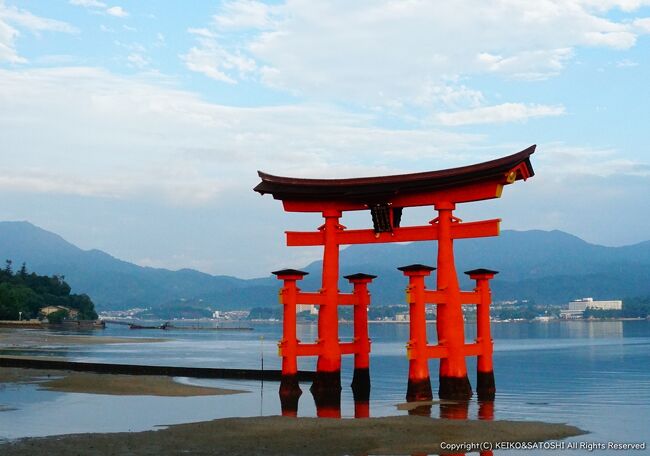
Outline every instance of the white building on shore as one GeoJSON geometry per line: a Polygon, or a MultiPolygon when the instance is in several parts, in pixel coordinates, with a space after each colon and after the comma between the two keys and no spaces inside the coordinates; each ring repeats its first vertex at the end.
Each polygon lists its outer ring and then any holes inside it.
{"type": "Polygon", "coordinates": [[[308,304],[297,304],[296,307],[296,312],[298,313],[308,311],[310,315],[318,315],[318,308],[316,305],[308,304]]]}
{"type": "Polygon", "coordinates": [[[574,319],[583,317],[585,310],[589,309],[600,310],[622,310],[622,300],[595,301],[591,296],[586,298],[578,299],[569,302],[568,308],[560,312],[560,317],[566,319],[574,319]]]}

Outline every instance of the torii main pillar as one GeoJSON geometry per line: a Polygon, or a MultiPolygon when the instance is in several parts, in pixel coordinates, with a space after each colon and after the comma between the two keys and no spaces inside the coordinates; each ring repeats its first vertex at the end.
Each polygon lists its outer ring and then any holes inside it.
{"type": "Polygon", "coordinates": [[[464,331],[464,322],[460,297],[460,289],[455,264],[452,236],[451,232],[452,224],[455,220],[452,212],[455,208],[455,204],[449,202],[437,203],[434,208],[438,211],[437,221],[439,230],[438,237],[437,276],[437,291],[444,296],[444,305],[438,306],[437,329],[439,338],[443,340],[448,348],[448,355],[440,360],[439,393],[440,398],[451,397],[456,398],[471,397],[472,391],[467,375],[465,360],[462,352],[462,348],[465,342],[464,331]]]}
{"type": "MultiPolygon", "coordinates": [[[[274,198],[282,201],[285,212],[314,212],[322,214],[325,223],[315,232],[286,232],[287,246],[323,246],[322,289],[317,293],[301,293],[304,299],[299,303],[319,305],[318,340],[313,344],[303,344],[298,349],[299,355],[318,355],[316,378],[311,391],[340,391],[341,354],[358,353],[366,349],[356,341],[352,343],[340,343],[338,339],[338,305],[358,303],[358,299],[338,292],[340,245],[422,241],[438,241],[437,275],[436,291],[427,291],[428,295],[438,306],[439,317],[437,327],[440,345],[433,357],[441,358],[439,394],[441,398],[468,398],[473,394],[466,373],[465,356],[474,354],[474,348],[465,347],[462,305],[473,301],[464,302],[459,286],[453,251],[453,240],[498,235],[500,219],[471,222],[463,222],[452,214],[458,204],[502,197],[503,187],[519,180],[525,180],[534,175],[530,159],[535,150],[534,145],[521,152],[494,160],[465,167],[412,174],[350,179],[308,179],[274,176],[258,171],[261,181],[254,190],[261,194],[271,193],[274,198]],[[432,205],[437,212],[437,217],[425,226],[400,227],[403,208],[432,205]],[[372,216],[373,229],[349,230],[339,223],[343,212],[369,210],[372,216]]],[[[492,368],[490,363],[483,359],[482,368],[492,368]]]]}

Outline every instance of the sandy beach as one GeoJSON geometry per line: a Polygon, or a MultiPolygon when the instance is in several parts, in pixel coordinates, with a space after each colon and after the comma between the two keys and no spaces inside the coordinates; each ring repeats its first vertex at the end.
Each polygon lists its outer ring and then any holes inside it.
{"type": "Polygon", "coordinates": [[[165,429],[137,433],[87,434],[28,439],[0,445],[0,453],[6,456],[31,456],[35,454],[120,455],[168,455],[172,454],[269,456],[278,455],[311,455],[316,456],[384,454],[440,453],[442,442],[451,443],[554,440],[584,434],[580,429],[568,425],[532,422],[443,420],[412,416],[373,418],[356,420],[347,419],[289,418],[276,417],[232,418],[171,426],[165,429]]]}
{"type": "Polygon", "coordinates": [[[2,367],[0,371],[0,385],[8,383],[33,383],[38,384],[40,389],[63,392],[114,395],[138,395],[180,397],[234,394],[245,392],[240,390],[206,387],[183,384],[174,381],[173,377],[148,375],[146,376],[101,374],[52,370],[10,368],[2,367]]]}
{"type": "Polygon", "coordinates": [[[41,389],[63,392],[68,392],[113,395],[143,395],[177,397],[200,396],[235,394],[245,392],[240,390],[196,386],[179,383],[170,377],[158,376],[141,376],[82,373],[74,372],[57,379],[46,381],[41,385],[41,389]]]}

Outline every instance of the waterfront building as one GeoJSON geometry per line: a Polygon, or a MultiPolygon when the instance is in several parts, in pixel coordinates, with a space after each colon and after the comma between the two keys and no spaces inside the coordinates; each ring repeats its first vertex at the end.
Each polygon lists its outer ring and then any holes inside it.
{"type": "Polygon", "coordinates": [[[49,315],[59,311],[65,311],[68,313],[68,317],[73,319],[77,317],[79,312],[77,309],[72,309],[68,307],[64,306],[54,306],[52,305],[41,308],[38,312],[47,318],[49,315]]]}
{"type": "Polygon", "coordinates": [[[296,308],[297,313],[308,311],[310,315],[318,315],[318,309],[316,305],[308,304],[298,304],[297,303],[296,308]]]}
{"type": "Polygon", "coordinates": [[[560,311],[560,318],[565,319],[579,319],[583,318],[584,310],[576,310],[564,309],[560,311]]]}
{"type": "Polygon", "coordinates": [[[563,309],[560,313],[560,317],[566,319],[575,319],[582,318],[586,309],[603,310],[622,310],[622,300],[617,300],[597,301],[590,297],[578,299],[569,302],[567,309],[563,309]]]}
{"type": "Polygon", "coordinates": [[[408,312],[402,312],[400,313],[396,313],[395,316],[395,321],[402,322],[406,322],[410,321],[409,314],[408,312]]]}

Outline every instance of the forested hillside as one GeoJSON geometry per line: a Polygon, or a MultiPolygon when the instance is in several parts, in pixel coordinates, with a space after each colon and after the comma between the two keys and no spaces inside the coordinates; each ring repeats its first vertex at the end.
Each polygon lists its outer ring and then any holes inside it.
{"type": "Polygon", "coordinates": [[[7,259],[4,269],[0,270],[0,320],[7,320],[30,319],[38,317],[40,309],[47,306],[59,306],[77,310],[78,314],[77,318],[83,320],[97,318],[93,302],[86,294],[71,294],[71,289],[62,276],[42,276],[33,272],[29,273],[24,263],[18,271],[14,272],[12,261],[7,259]]]}

